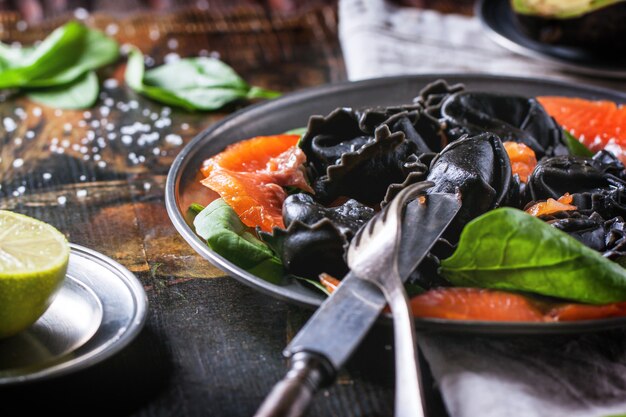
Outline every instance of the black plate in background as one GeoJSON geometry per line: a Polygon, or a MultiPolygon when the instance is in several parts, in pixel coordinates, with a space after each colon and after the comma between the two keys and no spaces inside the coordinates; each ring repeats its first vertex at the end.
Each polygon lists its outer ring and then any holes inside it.
{"type": "Polygon", "coordinates": [[[590,51],[580,48],[552,45],[539,42],[529,37],[519,28],[518,23],[510,4],[510,0],[479,0],[476,5],[475,12],[489,36],[497,43],[515,53],[554,64],[570,71],[593,76],[616,78],[626,78],[626,58],[617,55],[616,60],[610,60],[606,57],[596,56],[590,51]]]}
{"type": "MultiPolygon", "coordinates": [[[[443,75],[420,75],[391,77],[323,86],[286,95],[281,98],[254,105],[235,113],[205,130],[184,147],[176,158],[168,174],[165,199],[168,215],[181,235],[199,254],[234,278],[266,294],[298,305],[315,308],[323,302],[324,298],[320,293],[303,286],[295,281],[287,285],[279,286],[268,282],[243,270],[209,249],[205,242],[197,236],[185,217],[186,208],[193,202],[207,204],[211,192],[199,183],[199,171],[203,160],[221,151],[229,144],[255,136],[276,134],[307,125],[310,115],[325,115],[337,107],[386,106],[410,103],[426,84],[441,78],[451,84],[464,83],[468,90],[500,92],[527,96],[548,95],[562,95],[593,99],[604,99],[626,104],[626,95],[609,90],[535,79],[485,75],[467,75],[447,74],[443,75]]],[[[542,334],[593,331],[613,327],[626,325],[626,318],[569,323],[526,323],[478,322],[432,319],[416,319],[416,326],[426,329],[472,333],[531,334],[542,334]]]]}

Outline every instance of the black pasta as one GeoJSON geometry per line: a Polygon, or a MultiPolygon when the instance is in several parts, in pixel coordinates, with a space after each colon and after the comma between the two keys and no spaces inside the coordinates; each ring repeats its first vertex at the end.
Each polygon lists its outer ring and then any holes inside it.
{"type": "Polygon", "coordinates": [[[314,200],[312,196],[303,193],[299,193],[288,196],[283,205],[283,218],[287,229],[275,228],[272,234],[264,232],[259,232],[260,237],[279,255],[287,271],[292,274],[315,279],[320,273],[325,272],[340,278],[347,273],[348,268],[345,261],[344,248],[360,227],[373,217],[374,210],[354,200],[348,200],[344,204],[334,207],[325,207],[314,200]]]}
{"type": "Polygon", "coordinates": [[[563,134],[561,128],[536,99],[497,93],[463,91],[451,95],[445,99],[441,106],[441,113],[442,121],[446,124],[449,137],[451,141],[465,134],[474,135],[486,132],[491,132],[499,136],[502,141],[512,141],[524,143],[534,151],[538,159],[545,156],[564,155],[569,152],[563,142],[563,134]]]}
{"type": "Polygon", "coordinates": [[[519,197],[519,185],[512,177],[510,162],[501,140],[495,134],[486,133],[471,137],[464,137],[450,144],[432,161],[427,180],[432,181],[436,184],[426,192],[430,193],[450,193],[461,192],[462,206],[451,227],[457,237],[462,227],[470,220],[492,209],[503,206],[517,206],[519,197]]]}
{"type": "Polygon", "coordinates": [[[529,205],[536,201],[550,198],[557,199],[566,193],[572,194],[573,198],[573,203],[581,213],[589,215],[597,211],[605,220],[617,216],[626,217],[626,172],[623,165],[611,154],[603,151],[598,153],[592,158],[586,158],[569,155],[547,158],[539,162],[537,166],[529,178],[527,200],[529,205]]]}
{"type": "Polygon", "coordinates": [[[595,212],[590,215],[585,215],[578,212],[559,212],[554,215],[548,216],[542,216],[542,219],[556,228],[565,232],[587,246],[599,252],[604,256],[613,260],[626,256],[626,224],[621,217],[614,217],[606,221],[602,216],[595,212]]]}

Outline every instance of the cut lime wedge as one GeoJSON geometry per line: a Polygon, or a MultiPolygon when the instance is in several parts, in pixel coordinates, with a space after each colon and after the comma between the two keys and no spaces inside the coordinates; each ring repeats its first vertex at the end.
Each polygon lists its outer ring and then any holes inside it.
{"type": "Polygon", "coordinates": [[[19,332],[30,326],[42,315],[52,302],[65,277],[70,253],[69,243],[63,234],[51,225],[31,217],[0,209],[0,338],[10,336],[19,332]]]}

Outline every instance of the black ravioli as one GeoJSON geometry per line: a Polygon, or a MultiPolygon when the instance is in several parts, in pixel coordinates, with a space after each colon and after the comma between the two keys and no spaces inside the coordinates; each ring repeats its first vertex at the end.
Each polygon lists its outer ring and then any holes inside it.
{"type": "Polygon", "coordinates": [[[373,217],[374,210],[354,200],[349,200],[339,206],[327,208],[318,203],[309,194],[299,193],[288,196],[283,205],[283,217],[287,229],[275,228],[272,234],[264,232],[259,232],[260,237],[280,256],[288,273],[313,279],[317,279],[319,273],[325,272],[338,278],[344,277],[348,270],[344,255],[344,248],[360,227],[373,217]]]}
{"type": "Polygon", "coordinates": [[[403,182],[409,174],[416,171],[423,172],[422,167],[417,168],[409,158],[413,156],[440,151],[445,143],[445,136],[438,121],[425,115],[421,109],[421,104],[403,106],[359,109],[338,108],[325,117],[315,116],[310,118],[308,128],[299,145],[307,157],[307,172],[315,192],[315,199],[327,205],[339,197],[353,198],[371,205],[378,205],[385,195],[390,184],[403,182]]]}
{"type": "Polygon", "coordinates": [[[373,134],[380,125],[387,125],[392,132],[403,132],[408,142],[415,144],[415,152],[419,153],[434,152],[440,151],[445,145],[445,137],[438,121],[429,117],[424,113],[419,105],[405,107],[372,108],[359,111],[359,125],[362,131],[373,134]]]}
{"type": "Polygon", "coordinates": [[[441,115],[441,106],[446,99],[451,95],[465,90],[465,86],[462,84],[449,85],[445,80],[440,79],[428,84],[420,91],[419,95],[415,98],[414,102],[418,104],[425,109],[427,113],[435,118],[439,119],[441,115]]]}
{"type": "Polygon", "coordinates": [[[519,201],[519,185],[513,178],[509,158],[499,137],[489,132],[471,137],[463,137],[450,144],[432,161],[427,180],[432,181],[436,184],[426,192],[430,194],[435,193],[454,193],[459,191],[461,195],[462,206],[454,221],[452,229],[459,233],[462,227],[470,220],[492,209],[502,206],[516,206],[519,201]]]}
{"type": "Polygon", "coordinates": [[[331,220],[340,231],[350,239],[358,229],[370,219],[374,216],[375,212],[372,208],[364,205],[353,199],[348,200],[344,204],[334,207],[325,207],[315,201],[311,195],[303,193],[289,195],[283,204],[283,219],[286,226],[289,226],[292,222],[297,221],[310,225],[312,225],[325,218],[331,220]]]}
{"type": "Polygon", "coordinates": [[[314,116],[310,117],[306,133],[301,138],[299,145],[307,157],[307,167],[311,178],[317,178],[325,174],[328,167],[337,164],[344,153],[356,151],[373,139],[372,135],[365,133],[359,128],[358,116],[351,108],[337,108],[326,117],[320,116],[314,116]]]}
{"type": "Polygon", "coordinates": [[[291,274],[316,280],[320,274],[324,272],[341,279],[349,270],[344,259],[344,247],[347,243],[346,237],[330,219],[324,219],[312,225],[308,225],[298,221],[292,222],[287,229],[274,228],[273,233],[259,231],[259,236],[280,257],[287,272],[291,274]]]}
{"type": "Polygon", "coordinates": [[[411,155],[407,160],[404,165],[407,173],[403,182],[390,184],[387,190],[384,198],[381,204],[381,208],[388,204],[401,190],[410,185],[418,182],[426,180],[431,160],[437,155],[433,153],[426,153],[419,156],[415,155],[411,155]]]}
{"type": "Polygon", "coordinates": [[[599,213],[603,218],[608,219],[617,216],[626,217],[626,172],[623,165],[612,154],[602,151],[590,158],[571,156],[559,156],[545,159],[539,162],[537,166],[529,178],[527,199],[532,201],[543,200],[550,198],[556,199],[567,193],[573,195],[573,203],[582,214],[599,213]]]}
{"type": "Polygon", "coordinates": [[[536,99],[497,93],[465,91],[453,94],[446,98],[441,107],[441,117],[446,126],[451,141],[465,134],[474,135],[486,132],[491,132],[499,136],[502,141],[510,141],[521,142],[533,149],[538,160],[545,156],[564,155],[569,152],[563,142],[561,128],[536,99]]]}
{"type": "Polygon", "coordinates": [[[374,139],[361,147],[356,151],[343,154],[338,164],[330,166],[326,169],[326,174],[313,180],[316,199],[323,203],[327,204],[339,197],[343,196],[356,199],[364,203],[375,205],[382,200],[390,183],[402,182],[406,175],[403,162],[408,155],[402,155],[406,150],[401,146],[405,141],[405,135],[400,132],[392,133],[386,125],[382,125],[376,130],[374,139]]]}
{"type": "Polygon", "coordinates": [[[565,232],[587,246],[600,252],[606,257],[613,260],[621,257],[626,256],[626,224],[621,217],[615,217],[609,220],[605,220],[602,216],[595,212],[588,216],[577,212],[560,212],[554,216],[542,216],[542,220],[565,232]]]}

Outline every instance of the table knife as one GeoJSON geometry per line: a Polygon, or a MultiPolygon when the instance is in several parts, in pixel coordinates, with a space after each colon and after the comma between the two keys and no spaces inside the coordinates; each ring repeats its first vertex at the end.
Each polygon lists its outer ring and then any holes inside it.
{"type": "MultiPolygon", "coordinates": [[[[284,378],[275,385],[258,410],[254,417],[298,417],[304,414],[315,393],[321,388],[333,384],[337,374],[376,321],[386,304],[385,298],[380,290],[372,284],[359,278],[352,273],[348,273],[334,292],[317,310],[284,350],[283,355],[290,359],[290,367],[284,378]]],[[[460,196],[453,194],[431,194],[423,198],[417,199],[408,204],[402,219],[402,233],[399,245],[398,268],[401,277],[404,281],[423,259],[453,219],[461,206],[460,196]]]]}

